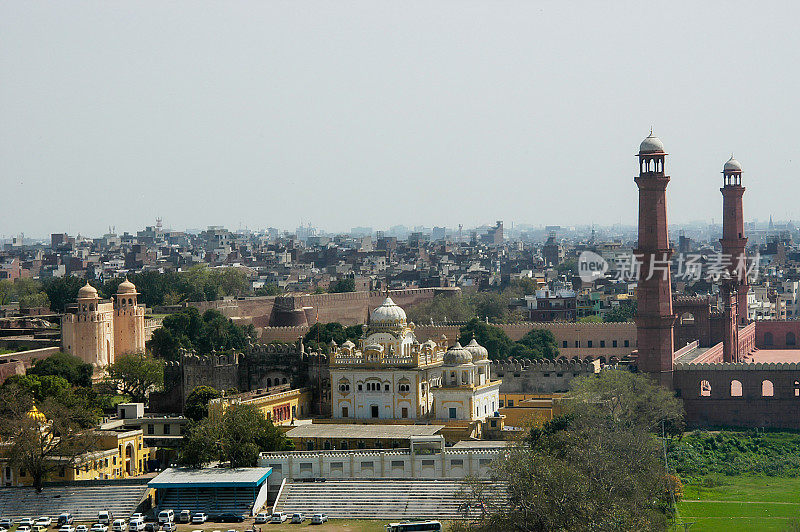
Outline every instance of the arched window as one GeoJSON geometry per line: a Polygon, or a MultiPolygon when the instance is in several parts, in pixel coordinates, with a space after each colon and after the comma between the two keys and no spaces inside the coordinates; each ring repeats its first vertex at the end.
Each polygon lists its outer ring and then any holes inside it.
{"type": "Polygon", "coordinates": [[[700,396],[705,397],[710,397],[711,395],[711,386],[710,382],[706,380],[702,380],[700,384],[700,396]]]}
{"type": "Polygon", "coordinates": [[[733,397],[741,397],[743,394],[742,387],[742,383],[737,380],[732,380],[731,383],[730,395],[733,397]]]}
{"type": "Polygon", "coordinates": [[[266,385],[268,388],[272,386],[272,380],[271,378],[267,378],[266,385]]]}
{"type": "Polygon", "coordinates": [[[763,380],[762,383],[762,397],[774,397],[774,390],[773,383],[769,380],[763,380]]]}
{"type": "Polygon", "coordinates": [[[773,335],[771,332],[765,332],[764,337],[764,345],[768,346],[772,346],[774,344],[774,340],[773,335]]]}
{"type": "Polygon", "coordinates": [[[285,378],[282,379],[282,384],[286,384],[287,383],[287,379],[285,378]]]}
{"type": "Polygon", "coordinates": [[[786,346],[790,345],[792,346],[796,345],[796,336],[794,332],[787,332],[786,335],[786,346]]]}
{"type": "Polygon", "coordinates": [[[794,386],[794,396],[796,397],[800,397],[800,380],[795,380],[793,384],[794,386]]]}
{"type": "Polygon", "coordinates": [[[684,312],[680,317],[680,325],[694,325],[695,323],[695,318],[693,314],[689,312],[684,312]]]}

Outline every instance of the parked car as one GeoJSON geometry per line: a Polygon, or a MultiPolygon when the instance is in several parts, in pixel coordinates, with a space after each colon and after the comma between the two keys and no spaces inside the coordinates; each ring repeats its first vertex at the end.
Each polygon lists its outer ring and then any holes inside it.
{"type": "Polygon", "coordinates": [[[293,513],[291,519],[291,523],[303,523],[305,519],[305,516],[301,513],[293,513]]]}
{"type": "Polygon", "coordinates": [[[10,529],[13,525],[13,520],[10,518],[6,517],[4,518],[0,518],[0,527],[2,527],[6,529],[10,529]]]}
{"type": "Polygon", "coordinates": [[[37,525],[42,526],[46,528],[51,526],[53,521],[51,517],[47,516],[41,516],[41,517],[37,519],[34,525],[37,525]]]}
{"type": "Polygon", "coordinates": [[[144,520],[140,518],[141,519],[131,519],[128,524],[128,528],[129,532],[141,532],[145,530],[145,525],[144,520]]]}
{"type": "Polygon", "coordinates": [[[98,524],[110,525],[113,520],[113,514],[109,511],[106,510],[98,512],[98,524]]]}
{"type": "Polygon", "coordinates": [[[190,523],[191,521],[191,514],[190,510],[181,510],[177,515],[176,521],[179,523],[190,523]]]}
{"type": "Polygon", "coordinates": [[[77,525],[75,528],[75,532],[89,532],[89,528],[85,525],[77,525]]]}
{"type": "Polygon", "coordinates": [[[144,514],[140,513],[135,513],[130,516],[129,520],[140,520],[144,522],[145,521],[145,517],[144,514]]]}
{"type": "Polygon", "coordinates": [[[173,523],[175,519],[175,514],[173,510],[169,509],[167,510],[162,510],[158,515],[158,519],[159,523],[163,524],[168,523],[173,523]]]}
{"type": "Polygon", "coordinates": [[[205,523],[208,519],[208,515],[204,512],[196,512],[192,517],[192,521],[191,519],[192,524],[201,524],[205,523]]]}
{"type": "Polygon", "coordinates": [[[106,524],[102,523],[96,523],[91,527],[90,532],[108,532],[108,527],[106,524]]]}
{"type": "Polygon", "coordinates": [[[35,520],[29,517],[25,517],[20,519],[18,524],[21,526],[25,526],[30,527],[34,525],[35,524],[35,520]]]}
{"type": "Polygon", "coordinates": [[[162,524],[162,530],[165,532],[175,532],[177,529],[177,524],[174,524],[176,523],[170,521],[162,524]]]}
{"type": "Polygon", "coordinates": [[[17,532],[31,532],[31,527],[27,525],[21,525],[17,527],[17,532]]]}
{"type": "Polygon", "coordinates": [[[312,515],[311,520],[311,524],[322,524],[327,521],[328,521],[328,518],[326,514],[321,513],[317,513],[312,515]]]}
{"type": "Polygon", "coordinates": [[[229,522],[238,522],[240,523],[244,521],[244,516],[240,514],[230,513],[224,513],[216,516],[215,521],[220,523],[229,522]]]}
{"type": "Polygon", "coordinates": [[[254,521],[255,524],[263,524],[268,522],[271,515],[265,512],[260,512],[255,516],[254,521]]]}
{"type": "Polygon", "coordinates": [[[39,524],[34,524],[31,528],[31,532],[47,532],[47,527],[44,526],[39,524]]]}
{"type": "Polygon", "coordinates": [[[69,512],[62,512],[57,519],[57,523],[59,526],[64,525],[69,525],[73,524],[74,520],[73,515],[69,512]]]}
{"type": "Polygon", "coordinates": [[[69,524],[65,524],[58,528],[59,532],[75,532],[75,527],[69,524]]]}
{"type": "Polygon", "coordinates": [[[273,512],[271,516],[270,522],[273,523],[284,523],[288,518],[289,517],[287,513],[283,512],[273,512]]]}

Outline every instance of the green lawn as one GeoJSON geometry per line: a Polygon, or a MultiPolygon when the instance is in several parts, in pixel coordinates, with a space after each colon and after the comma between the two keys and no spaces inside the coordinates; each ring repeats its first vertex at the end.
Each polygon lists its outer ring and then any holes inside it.
{"type": "MultiPolygon", "coordinates": [[[[723,485],[711,487],[704,487],[701,482],[684,484],[684,498],[678,505],[678,523],[693,523],[688,529],[693,532],[722,531],[800,531],[800,478],[754,477],[741,476],[737,477],[715,477],[721,479],[723,485]]],[[[683,530],[683,526],[677,526],[676,530],[683,530]]]]}

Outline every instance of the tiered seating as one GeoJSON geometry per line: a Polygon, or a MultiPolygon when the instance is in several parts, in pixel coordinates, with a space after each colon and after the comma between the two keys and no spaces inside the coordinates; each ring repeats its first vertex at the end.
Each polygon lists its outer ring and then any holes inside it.
{"type": "Polygon", "coordinates": [[[245,515],[249,515],[255,502],[251,490],[239,490],[234,494],[234,488],[217,489],[215,494],[211,488],[201,488],[196,491],[187,489],[179,491],[174,489],[160,490],[158,509],[172,509],[176,511],[187,510],[193,512],[202,511],[212,515],[224,513],[235,513],[245,515]]]}
{"type": "Polygon", "coordinates": [[[38,493],[32,488],[0,488],[0,515],[13,518],[48,516],[55,518],[63,511],[70,511],[77,521],[95,521],[100,510],[110,510],[116,518],[126,518],[134,512],[144,497],[147,489],[146,484],[104,485],[46,486],[42,492],[38,493]]]}
{"type": "MultiPolygon", "coordinates": [[[[457,481],[435,480],[330,480],[323,482],[303,482],[287,481],[279,498],[274,505],[275,511],[311,513],[323,512],[332,518],[373,519],[435,518],[450,519],[476,518],[483,512],[478,508],[465,508],[463,499],[458,495],[464,484],[457,481]]],[[[487,483],[485,488],[490,502],[486,510],[502,505],[505,498],[505,485],[487,483]]]]}

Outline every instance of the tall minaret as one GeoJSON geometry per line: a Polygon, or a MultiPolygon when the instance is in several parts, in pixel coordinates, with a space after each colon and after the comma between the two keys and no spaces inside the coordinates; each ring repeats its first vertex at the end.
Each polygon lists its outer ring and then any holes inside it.
{"type": "Polygon", "coordinates": [[[732,261],[731,276],[735,290],[736,304],[736,321],[739,326],[745,325],[749,322],[748,318],[747,295],[749,288],[749,282],[745,274],[746,268],[746,260],[745,247],[748,240],[744,235],[742,197],[745,189],[741,184],[742,165],[733,156],[725,163],[723,171],[723,186],[720,190],[723,197],[723,236],[720,240],[723,254],[730,255],[732,261]],[[740,271],[735,271],[738,264],[740,271]]]}
{"type": "Polygon", "coordinates": [[[675,319],[672,310],[671,280],[669,263],[672,253],[669,242],[666,206],[666,188],[671,178],[665,174],[665,153],[663,143],[652,133],[642,141],[638,155],[641,174],[635,179],[639,192],[638,248],[633,252],[640,263],[639,279],[637,289],[638,309],[636,317],[639,371],[647,373],[667,387],[672,388],[673,352],[673,327],[675,319]]]}

